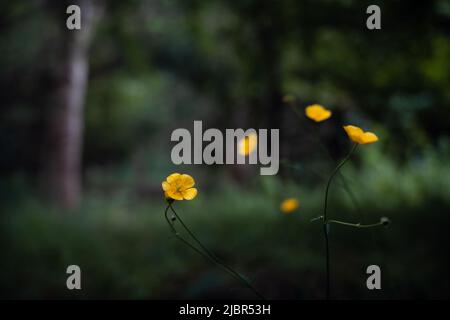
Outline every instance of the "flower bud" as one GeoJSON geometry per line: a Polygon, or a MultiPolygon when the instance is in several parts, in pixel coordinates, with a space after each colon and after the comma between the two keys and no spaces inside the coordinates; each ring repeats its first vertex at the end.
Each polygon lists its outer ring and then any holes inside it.
{"type": "Polygon", "coordinates": [[[388,226],[391,222],[389,218],[385,217],[381,217],[380,222],[383,226],[388,226]]]}

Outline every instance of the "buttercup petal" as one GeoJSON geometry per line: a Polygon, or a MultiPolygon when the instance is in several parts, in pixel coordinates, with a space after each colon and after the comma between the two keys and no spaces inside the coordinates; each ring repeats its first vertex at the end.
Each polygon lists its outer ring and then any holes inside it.
{"type": "Polygon", "coordinates": [[[315,104],[305,108],[305,113],[307,117],[317,122],[320,122],[325,120],[331,117],[332,112],[329,110],[320,105],[316,104],[315,104]]]}
{"type": "Polygon", "coordinates": [[[186,189],[191,188],[195,185],[195,181],[190,175],[186,174],[183,174],[180,176],[182,189],[186,189]]]}
{"type": "Polygon", "coordinates": [[[178,173],[174,173],[170,175],[166,178],[166,181],[170,183],[174,183],[178,178],[179,180],[180,174],[178,173]]]}
{"type": "Polygon", "coordinates": [[[253,152],[256,148],[257,146],[258,138],[256,133],[253,132],[241,139],[239,142],[238,148],[239,154],[244,155],[248,155],[253,152]]]}
{"type": "Polygon", "coordinates": [[[182,192],[183,198],[186,200],[191,200],[195,198],[197,194],[197,189],[195,188],[190,188],[183,191],[182,192]]]}
{"type": "Polygon", "coordinates": [[[324,110],[322,113],[322,114],[319,121],[323,121],[331,117],[332,113],[330,110],[324,110]]]}
{"type": "Polygon", "coordinates": [[[363,130],[360,128],[352,125],[348,125],[343,127],[347,134],[351,140],[357,143],[362,143],[361,138],[360,138],[363,133],[363,130]]]}
{"type": "Polygon", "coordinates": [[[171,190],[167,191],[168,198],[169,197],[175,200],[183,200],[183,196],[181,192],[174,190],[171,190]]]}
{"type": "Polygon", "coordinates": [[[348,126],[344,126],[344,129],[350,137],[350,135],[356,136],[357,135],[363,134],[363,130],[360,128],[356,126],[350,125],[346,125],[348,126]]]}
{"type": "Polygon", "coordinates": [[[165,191],[167,191],[171,189],[172,187],[167,181],[163,181],[162,184],[162,189],[165,191]]]}
{"type": "Polygon", "coordinates": [[[365,132],[360,128],[355,126],[349,125],[345,126],[344,125],[344,129],[347,133],[350,139],[355,142],[359,144],[366,144],[373,143],[379,140],[378,139],[378,138],[374,133],[370,132],[365,132]]]}
{"type": "Polygon", "coordinates": [[[370,132],[365,132],[361,137],[362,144],[367,144],[374,143],[374,142],[378,141],[378,137],[374,133],[370,132]]]}
{"type": "Polygon", "coordinates": [[[290,213],[294,211],[298,208],[300,203],[299,202],[296,198],[287,198],[282,202],[280,206],[280,210],[284,213],[290,213]]]}

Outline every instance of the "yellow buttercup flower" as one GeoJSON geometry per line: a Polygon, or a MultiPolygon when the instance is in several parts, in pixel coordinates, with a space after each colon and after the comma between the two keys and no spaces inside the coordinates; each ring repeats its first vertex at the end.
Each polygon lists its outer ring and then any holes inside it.
{"type": "Polygon", "coordinates": [[[307,117],[315,121],[316,122],[320,122],[325,120],[331,117],[332,113],[331,111],[318,104],[314,104],[305,108],[305,113],[307,117]]]}
{"type": "Polygon", "coordinates": [[[194,179],[190,175],[186,174],[173,173],[167,177],[165,181],[162,182],[162,188],[166,197],[175,200],[191,200],[195,198],[197,194],[197,189],[192,187],[194,187],[195,183],[194,179]]]}
{"type": "Polygon", "coordinates": [[[258,138],[256,133],[250,133],[250,134],[246,136],[242,139],[239,142],[238,146],[238,150],[239,154],[246,156],[248,155],[256,149],[257,145],[258,138]]]}
{"type": "Polygon", "coordinates": [[[284,213],[288,214],[293,212],[298,208],[300,203],[299,202],[296,198],[287,198],[282,202],[280,206],[280,210],[284,213]]]}
{"type": "Polygon", "coordinates": [[[378,137],[374,133],[370,132],[365,132],[360,128],[356,126],[350,125],[348,125],[343,127],[350,139],[354,142],[360,144],[369,144],[378,141],[378,137]]]}

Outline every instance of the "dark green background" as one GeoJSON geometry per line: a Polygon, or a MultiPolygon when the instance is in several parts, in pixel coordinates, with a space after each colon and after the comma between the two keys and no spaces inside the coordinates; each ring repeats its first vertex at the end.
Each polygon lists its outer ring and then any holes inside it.
{"type": "Polygon", "coordinates": [[[324,252],[321,223],[309,221],[321,214],[326,179],[338,160],[352,147],[341,126],[349,123],[377,133],[381,141],[360,148],[343,171],[356,200],[352,200],[338,179],[332,186],[329,211],[331,217],[356,222],[375,222],[384,215],[393,221],[388,228],[361,230],[337,226],[331,227],[332,296],[343,299],[374,299],[449,298],[449,271],[450,145],[448,134],[450,122],[450,3],[446,1],[413,1],[295,0],[205,0],[103,1],[103,15],[97,25],[88,55],[90,69],[83,121],[85,127],[82,152],[82,199],[78,206],[69,210],[60,206],[58,199],[48,198],[49,182],[42,169],[52,165],[46,135],[54,85],[50,73],[59,63],[58,53],[70,31],[65,30],[66,4],[53,1],[2,1],[0,5],[0,171],[0,294],[1,298],[135,298],[144,299],[179,298],[253,298],[253,294],[173,238],[163,217],[164,205],[160,183],[173,171],[189,173],[196,179],[199,195],[194,201],[174,204],[201,240],[222,259],[248,277],[263,294],[272,299],[322,299],[325,293],[324,252]],[[193,120],[202,120],[204,128],[281,128],[281,169],[277,177],[260,176],[258,166],[174,166],[170,159],[172,130],[183,127],[193,131],[193,120]],[[298,116],[281,99],[286,93],[295,95],[299,113],[310,103],[320,103],[333,111],[333,118],[318,125],[298,116]],[[72,263],[82,267],[82,291],[67,291],[65,268],[72,263]],[[382,290],[370,291],[365,287],[367,265],[378,264],[382,271],[382,290]],[[382,14],[382,29],[371,31],[365,27],[368,4],[379,4],[382,14]],[[278,212],[281,199],[294,196],[302,202],[298,211],[288,216],[278,212]]]}

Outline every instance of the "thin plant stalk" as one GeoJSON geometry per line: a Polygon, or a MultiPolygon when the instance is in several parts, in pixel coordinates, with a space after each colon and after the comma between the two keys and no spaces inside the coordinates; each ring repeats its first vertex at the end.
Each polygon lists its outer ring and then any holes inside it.
{"type": "MultiPolygon", "coordinates": [[[[347,179],[340,170],[337,175],[341,183],[344,190],[347,194],[354,207],[355,208],[360,221],[359,222],[360,224],[364,224],[366,219],[359,203],[352,189],[347,181],[347,179]]],[[[334,158],[326,147],[321,135],[317,134],[312,136],[315,138],[324,154],[326,154],[330,160],[336,161],[336,159],[334,158]]],[[[375,235],[372,230],[370,233],[371,237],[372,246],[374,247],[376,252],[380,251],[375,238],[375,235]]],[[[295,113],[299,116],[301,116],[297,109],[296,105],[292,107],[295,113]]],[[[309,121],[306,121],[307,125],[312,129],[312,127],[309,121]]]]}
{"type": "Polygon", "coordinates": [[[166,208],[165,213],[165,217],[171,229],[175,236],[192,249],[208,260],[212,263],[218,266],[242,283],[245,287],[249,288],[253,293],[265,301],[265,297],[255,288],[241,275],[230,267],[226,265],[222,262],[205,246],[202,243],[193,233],[180,217],[174,209],[170,201],[166,208]],[[180,235],[176,230],[173,223],[170,220],[167,215],[169,207],[176,218],[194,241],[199,245],[202,250],[199,249],[190,243],[180,235]]]}
{"type": "MultiPolygon", "coordinates": [[[[364,224],[364,217],[362,211],[354,194],[348,184],[344,175],[339,170],[348,160],[357,147],[356,142],[348,155],[344,159],[334,170],[329,178],[327,185],[325,196],[324,211],[324,215],[311,220],[323,219],[323,226],[326,251],[326,266],[327,282],[326,295],[327,301],[330,297],[330,265],[329,242],[329,224],[332,223],[359,228],[370,228],[385,225],[385,222],[381,221],[373,224],[364,224]],[[361,221],[358,223],[351,223],[335,220],[328,220],[326,216],[328,193],[331,182],[336,174],[338,175],[346,192],[347,192],[357,211],[361,221]]],[[[314,135],[321,148],[327,156],[331,159],[333,158],[326,147],[320,136],[314,135]]],[[[297,108],[297,102],[291,108],[300,119],[304,118],[297,108]]],[[[374,239],[374,235],[372,232],[372,241],[374,246],[377,247],[376,243],[374,239]]]]}
{"type": "MultiPolygon", "coordinates": [[[[353,223],[337,220],[327,219],[328,224],[329,224],[333,223],[351,227],[358,228],[369,228],[381,226],[385,226],[391,222],[387,221],[380,220],[379,222],[370,224],[354,223],[353,223]]],[[[323,220],[323,216],[319,216],[310,220],[312,222],[319,220],[323,220]]]]}
{"type": "MultiPolygon", "coordinates": [[[[165,212],[165,216],[166,220],[175,236],[176,237],[189,247],[211,262],[212,263],[224,268],[224,266],[220,264],[217,264],[215,260],[207,254],[203,252],[196,247],[184,238],[178,233],[170,220],[167,215],[168,213],[169,206],[167,206],[165,212]]],[[[229,270],[225,268],[225,271],[229,272],[229,270]]],[[[236,276],[232,273],[229,273],[233,276],[236,276]]]]}
{"type": "MultiPolygon", "coordinates": [[[[357,200],[355,196],[347,182],[347,180],[344,175],[340,172],[338,174],[341,181],[342,185],[350,198],[351,201],[357,210],[358,214],[360,217],[361,222],[363,222],[364,218],[361,210],[357,200]]],[[[334,160],[336,160],[334,158],[326,147],[320,135],[313,135],[320,147],[324,154],[326,154],[329,159],[334,160]]],[[[291,108],[298,117],[299,119],[303,119],[303,115],[298,111],[297,107],[297,103],[291,107],[291,108]]],[[[306,122],[310,129],[313,127],[307,122],[306,122]]]]}
{"type": "Polygon", "coordinates": [[[330,298],[330,261],[329,238],[329,222],[327,219],[327,210],[329,189],[332,181],[334,177],[339,171],[342,166],[348,161],[353,153],[357,149],[357,144],[355,143],[348,154],[338,165],[333,171],[330,176],[327,183],[325,194],[324,207],[322,219],[323,221],[323,229],[325,242],[326,256],[326,299],[329,300],[330,298]]]}
{"type": "Polygon", "coordinates": [[[328,224],[333,223],[351,227],[360,228],[370,228],[380,226],[384,226],[385,224],[381,221],[376,223],[370,224],[352,223],[336,220],[328,220],[328,224]]]}

